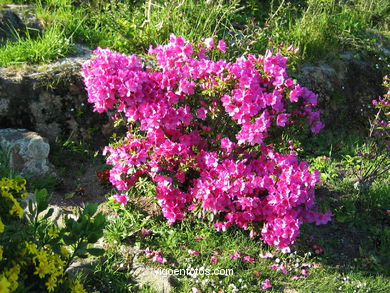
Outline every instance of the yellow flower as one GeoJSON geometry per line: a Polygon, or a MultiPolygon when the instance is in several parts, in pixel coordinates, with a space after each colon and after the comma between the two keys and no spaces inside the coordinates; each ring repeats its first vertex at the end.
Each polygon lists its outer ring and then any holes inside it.
{"type": "Polygon", "coordinates": [[[48,235],[53,238],[57,238],[59,235],[59,231],[54,227],[50,227],[48,230],[48,235]]]}
{"type": "Polygon", "coordinates": [[[55,276],[51,276],[45,284],[46,285],[49,292],[54,291],[54,289],[57,285],[57,281],[55,276]]]}
{"type": "Polygon", "coordinates": [[[3,190],[1,194],[2,194],[2,197],[7,198],[5,199],[10,198],[12,197],[12,194],[9,192],[7,191],[9,190],[3,190]]]}
{"type": "Polygon", "coordinates": [[[13,262],[14,264],[14,266],[12,268],[5,272],[5,274],[8,279],[11,285],[10,287],[10,291],[12,292],[16,290],[18,286],[18,282],[20,270],[20,265],[13,262]]]}
{"type": "Polygon", "coordinates": [[[10,291],[9,287],[10,287],[11,284],[10,283],[5,276],[1,275],[0,276],[0,293],[9,293],[10,291]]]}
{"type": "Polygon", "coordinates": [[[20,206],[19,202],[11,195],[9,198],[13,203],[14,204],[10,211],[9,210],[10,215],[13,215],[15,213],[20,217],[18,218],[22,218],[23,216],[23,210],[20,206]]]}
{"type": "Polygon", "coordinates": [[[49,263],[41,262],[40,263],[38,267],[36,267],[36,271],[33,273],[39,276],[40,278],[44,278],[44,276],[50,272],[50,270],[48,264],[49,263]]]}
{"type": "Polygon", "coordinates": [[[25,242],[25,245],[27,249],[31,254],[35,254],[35,256],[38,252],[36,244],[35,244],[31,242],[25,242]]]}
{"type": "Polygon", "coordinates": [[[4,232],[4,228],[5,226],[2,221],[1,216],[0,218],[0,233],[3,233],[4,232]]]}
{"type": "Polygon", "coordinates": [[[61,253],[65,258],[69,258],[70,257],[70,253],[68,249],[66,247],[62,246],[60,249],[61,253]]]}
{"type": "Polygon", "coordinates": [[[71,286],[71,293],[87,293],[87,292],[83,287],[77,279],[76,282],[75,280],[71,286]]]}

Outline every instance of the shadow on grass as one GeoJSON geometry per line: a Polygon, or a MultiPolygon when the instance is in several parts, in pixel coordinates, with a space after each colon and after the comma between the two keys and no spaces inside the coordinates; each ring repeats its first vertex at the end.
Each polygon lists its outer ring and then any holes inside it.
{"type": "Polygon", "coordinates": [[[381,275],[386,277],[390,277],[390,216],[385,208],[389,206],[389,195],[390,189],[386,182],[381,182],[374,186],[366,193],[357,194],[355,193],[347,194],[331,191],[325,188],[317,190],[317,197],[319,202],[323,201],[327,201],[327,205],[330,205],[334,215],[332,220],[329,224],[318,226],[308,225],[304,227],[304,235],[310,235],[314,237],[314,241],[319,244],[324,248],[324,252],[320,257],[321,262],[325,265],[331,266],[341,273],[355,272],[368,276],[381,275]]]}

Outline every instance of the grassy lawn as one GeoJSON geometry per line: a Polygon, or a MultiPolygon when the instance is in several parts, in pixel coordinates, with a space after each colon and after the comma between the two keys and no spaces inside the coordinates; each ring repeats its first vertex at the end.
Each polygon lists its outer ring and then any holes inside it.
{"type": "Polygon", "coordinates": [[[300,60],[334,59],[337,54],[346,50],[358,50],[360,54],[379,57],[379,39],[389,40],[389,15],[390,4],[385,0],[362,0],[352,1],[320,0],[238,1],[177,0],[171,1],[123,1],[113,0],[109,1],[89,0],[82,1],[62,0],[47,0],[15,1],[1,0],[0,4],[16,3],[33,5],[37,15],[44,25],[44,29],[38,37],[20,36],[18,42],[8,44],[0,50],[0,65],[5,66],[22,62],[35,63],[45,63],[70,54],[76,42],[84,44],[94,49],[99,46],[108,47],[121,52],[144,54],[150,44],[164,43],[168,40],[170,32],[182,36],[195,42],[212,36],[225,39],[235,50],[234,57],[247,53],[263,53],[266,49],[282,43],[300,48],[300,60]]]}

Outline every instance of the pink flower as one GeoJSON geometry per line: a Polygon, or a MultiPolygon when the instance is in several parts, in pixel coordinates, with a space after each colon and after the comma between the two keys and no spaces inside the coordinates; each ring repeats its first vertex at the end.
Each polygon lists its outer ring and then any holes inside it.
{"type": "MultiPolygon", "coordinates": [[[[311,171],[307,162],[301,162],[294,153],[282,154],[271,145],[270,132],[273,128],[283,127],[306,120],[309,127],[315,133],[321,130],[320,113],[314,109],[318,103],[318,96],[306,88],[296,85],[287,73],[287,58],[267,50],[264,56],[248,54],[231,62],[209,58],[206,53],[216,47],[213,38],[208,38],[199,44],[194,45],[182,37],[171,34],[168,44],[149,47],[149,55],[157,66],[145,66],[136,55],[128,56],[105,49],[98,48],[91,59],[83,65],[82,72],[89,100],[96,112],[107,112],[117,120],[122,116],[131,126],[127,134],[121,138],[120,143],[103,148],[107,164],[112,166],[109,172],[109,180],[117,190],[128,190],[141,178],[149,178],[156,186],[156,199],[169,225],[181,220],[187,215],[197,215],[199,209],[222,217],[213,226],[219,231],[225,231],[232,226],[248,229],[259,224],[263,225],[260,238],[266,243],[275,246],[283,252],[288,252],[298,236],[302,223],[326,224],[330,219],[331,213],[321,214],[315,211],[314,189],[319,180],[319,172],[311,171]],[[224,121],[225,125],[217,122],[224,121]]],[[[113,196],[115,202],[126,204],[129,200],[126,195],[117,194],[113,196]]],[[[226,43],[220,39],[216,49],[226,52],[226,43]]],[[[251,236],[259,238],[258,231],[251,231],[251,236]]],[[[228,257],[241,258],[241,254],[235,253],[228,257]]],[[[246,256],[244,261],[255,261],[246,256]]],[[[157,252],[151,256],[162,256],[157,252]]],[[[290,151],[295,150],[290,143],[290,151]]],[[[288,47],[291,52],[296,48],[288,47]]],[[[142,230],[140,234],[148,234],[142,230]]]]}
{"type": "Polygon", "coordinates": [[[202,236],[199,236],[194,239],[198,242],[201,241],[206,237],[202,236]]]}
{"type": "Polygon", "coordinates": [[[293,276],[292,279],[293,280],[295,281],[301,279],[301,277],[299,276],[293,276]]]}
{"type": "Polygon", "coordinates": [[[277,125],[283,127],[287,124],[286,123],[288,120],[289,115],[287,114],[281,114],[277,116],[277,125]]]}
{"type": "Polygon", "coordinates": [[[194,255],[200,255],[200,252],[195,250],[189,249],[188,251],[189,255],[193,256],[194,255]]]}
{"type": "Polygon", "coordinates": [[[267,290],[267,289],[272,287],[272,286],[269,279],[266,279],[262,284],[262,290],[267,290]]]}
{"type": "Polygon", "coordinates": [[[115,194],[112,198],[114,199],[114,203],[123,203],[121,204],[126,205],[129,200],[129,199],[126,194],[115,194]]]}
{"type": "Polygon", "coordinates": [[[219,40],[217,48],[223,53],[226,53],[226,44],[223,40],[219,40]]]}
{"type": "Polygon", "coordinates": [[[279,265],[278,264],[274,264],[269,267],[276,270],[280,269],[279,268],[279,265]]]}
{"type": "Polygon", "coordinates": [[[236,259],[241,257],[241,252],[237,251],[235,251],[234,254],[229,254],[229,257],[232,259],[236,259]]]}
{"type": "Polygon", "coordinates": [[[263,252],[259,254],[260,258],[266,259],[268,258],[272,258],[275,256],[270,252],[263,252]]]}
{"type": "Polygon", "coordinates": [[[204,107],[200,107],[202,108],[197,109],[197,118],[202,119],[200,120],[205,120],[207,116],[207,111],[204,107]]]}
{"type": "Polygon", "coordinates": [[[153,254],[153,252],[149,247],[145,249],[144,252],[148,258],[152,256],[153,254]]]}
{"type": "Polygon", "coordinates": [[[194,287],[192,287],[192,293],[202,293],[202,291],[194,287]]]}
{"type": "Polygon", "coordinates": [[[154,255],[152,259],[153,262],[158,262],[163,264],[166,263],[167,260],[161,256],[159,255],[154,255]]]}
{"type": "Polygon", "coordinates": [[[211,256],[210,259],[211,263],[215,265],[217,263],[218,259],[216,256],[211,256]]]}
{"type": "Polygon", "coordinates": [[[317,121],[313,123],[311,127],[311,131],[314,133],[319,133],[322,128],[324,128],[324,124],[322,122],[318,121],[317,121]]]}
{"type": "Polygon", "coordinates": [[[211,38],[207,38],[204,40],[204,44],[206,48],[206,50],[211,50],[214,46],[214,38],[210,37],[211,38]]]}
{"type": "Polygon", "coordinates": [[[249,256],[244,256],[243,259],[244,262],[249,262],[253,264],[255,263],[255,262],[254,258],[253,258],[249,256]]]}
{"type": "Polygon", "coordinates": [[[148,235],[152,234],[153,232],[144,228],[141,229],[141,234],[145,236],[148,235]]]}

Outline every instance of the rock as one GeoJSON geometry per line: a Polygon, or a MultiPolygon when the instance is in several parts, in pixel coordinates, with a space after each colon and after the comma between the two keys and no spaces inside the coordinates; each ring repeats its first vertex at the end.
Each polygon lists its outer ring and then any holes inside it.
{"type": "Polygon", "coordinates": [[[4,44],[9,40],[16,40],[18,34],[22,33],[21,32],[26,30],[26,26],[25,25],[22,21],[17,14],[12,11],[8,10],[0,10],[0,44],[4,44]]]}
{"type": "Polygon", "coordinates": [[[66,141],[70,136],[75,140],[81,139],[88,144],[96,146],[103,146],[112,134],[113,124],[107,115],[101,115],[93,112],[92,105],[87,102],[87,97],[80,72],[82,63],[89,59],[91,52],[88,48],[78,45],[74,56],[61,59],[51,64],[43,65],[27,65],[15,68],[0,68],[0,124],[2,128],[28,128],[41,134],[48,138],[51,143],[59,137],[66,141]]]}
{"type": "Polygon", "coordinates": [[[151,286],[157,292],[162,293],[166,293],[171,291],[176,280],[173,276],[169,274],[164,271],[154,268],[142,263],[138,260],[139,256],[143,254],[143,250],[136,247],[125,245],[121,245],[120,252],[122,263],[116,265],[115,269],[119,271],[126,271],[131,270],[133,278],[140,286],[147,285],[151,286]]]}
{"type": "Polygon", "coordinates": [[[2,146],[10,151],[10,168],[21,173],[23,175],[43,175],[52,172],[53,170],[48,160],[49,150],[50,152],[50,146],[46,139],[42,137],[37,133],[24,129],[0,129],[0,142],[2,146]]]}
{"type": "Polygon", "coordinates": [[[136,281],[142,286],[147,284],[160,293],[166,293],[171,292],[173,288],[171,284],[173,281],[173,277],[168,274],[162,274],[160,270],[155,269],[142,264],[133,264],[133,276],[136,281]]]}
{"type": "Polygon", "coordinates": [[[319,94],[319,109],[321,112],[321,118],[325,123],[325,125],[334,129],[344,129],[348,128],[363,129],[367,129],[369,120],[374,114],[371,105],[371,101],[384,93],[384,89],[381,85],[383,76],[378,68],[368,60],[360,59],[355,58],[355,54],[350,52],[346,52],[330,63],[322,64],[309,64],[300,68],[298,80],[300,84],[319,94]]]}
{"type": "Polygon", "coordinates": [[[27,33],[30,37],[34,37],[41,30],[43,26],[41,22],[36,18],[31,5],[20,5],[10,4],[0,8],[0,45],[4,45],[8,41],[16,41],[20,37],[24,37],[27,33]]]}
{"type": "MultiPolygon", "coordinates": [[[[49,205],[48,208],[39,214],[39,218],[43,218],[48,212],[50,209],[54,209],[52,215],[47,219],[50,221],[56,224],[59,228],[65,227],[65,221],[64,217],[68,215],[70,213],[69,212],[56,205],[49,205]]],[[[35,197],[33,193],[29,193],[27,198],[23,200],[23,206],[24,212],[26,217],[29,218],[31,217],[29,210],[28,204],[31,199],[33,207],[35,210],[37,205],[35,197]]]]}

